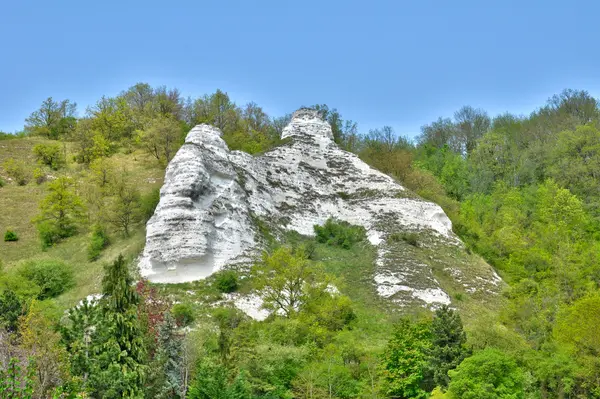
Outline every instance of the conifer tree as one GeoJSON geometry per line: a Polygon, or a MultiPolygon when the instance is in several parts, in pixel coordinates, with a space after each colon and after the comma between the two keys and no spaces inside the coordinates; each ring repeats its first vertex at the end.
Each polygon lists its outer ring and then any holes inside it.
{"type": "Polygon", "coordinates": [[[139,297],[133,285],[133,280],[125,260],[121,254],[116,261],[106,267],[102,284],[103,288],[103,297],[100,304],[101,308],[102,319],[97,326],[97,338],[99,342],[95,347],[95,360],[94,369],[90,376],[89,387],[96,396],[107,398],[143,398],[143,384],[147,368],[145,364],[146,354],[143,337],[143,333],[138,321],[137,308],[139,297]]]}
{"type": "Polygon", "coordinates": [[[446,388],[449,382],[448,371],[456,368],[469,353],[465,345],[466,339],[466,335],[464,331],[460,315],[446,305],[444,305],[436,310],[431,328],[432,338],[431,356],[430,363],[432,368],[434,381],[437,385],[446,388]]]}
{"type": "Polygon", "coordinates": [[[151,391],[149,396],[162,399],[183,398],[185,389],[183,381],[183,375],[184,365],[182,364],[183,356],[183,342],[181,337],[177,336],[176,330],[177,326],[174,317],[169,313],[165,313],[164,320],[159,326],[158,331],[157,343],[158,347],[153,361],[150,368],[151,391]]]}

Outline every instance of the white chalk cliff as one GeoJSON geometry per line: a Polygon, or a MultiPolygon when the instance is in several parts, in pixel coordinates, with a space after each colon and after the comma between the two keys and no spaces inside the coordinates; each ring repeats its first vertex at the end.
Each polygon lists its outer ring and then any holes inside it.
{"type": "MultiPolygon", "coordinates": [[[[439,206],[419,198],[390,177],[370,167],[353,154],[342,150],[334,143],[331,128],[314,110],[302,109],[295,112],[290,123],[283,131],[284,144],[259,156],[229,150],[218,129],[208,125],[198,125],[189,132],[184,144],[168,166],[158,205],[154,215],[147,224],[146,244],[140,265],[141,274],[154,282],[171,283],[201,279],[228,265],[251,261],[261,250],[260,230],[257,221],[308,235],[314,234],[313,227],[332,217],[365,227],[369,241],[378,249],[378,258],[373,282],[380,295],[402,305],[412,302],[423,304],[450,303],[450,298],[437,280],[431,267],[420,259],[406,255],[413,249],[401,245],[390,237],[395,232],[416,232],[427,236],[431,244],[462,249],[462,245],[451,229],[451,222],[439,206]]],[[[500,280],[488,265],[468,277],[459,269],[448,270],[447,274],[467,289],[495,292],[500,280]],[[474,280],[484,282],[475,285],[474,280]]]]}

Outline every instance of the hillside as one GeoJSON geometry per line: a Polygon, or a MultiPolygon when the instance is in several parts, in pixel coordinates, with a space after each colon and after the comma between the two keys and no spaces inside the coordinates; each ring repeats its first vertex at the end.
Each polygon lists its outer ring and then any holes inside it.
{"type": "MultiPolygon", "coordinates": [[[[0,141],[0,178],[7,183],[0,190],[0,230],[2,234],[9,229],[15,231],[20,239],[15,242],[6,242],[0,239],[0,258],[5,270],[9,271],[23,261],[33,259],[60,259],[73,267],[75,271],[76,286],[64,295],[57,298],[59,308],[65,309],[76,304],[85,296],[99,292],[104,263],[115,259],[119,253],[131,258],[136,257],[144,246],[145,233],[143,224],[139,223],[129,237],[123,237],[119,234],[113,232],[114,242],[97,261],[89,261],[87,252],[90,230],[90,225],[83,225],[78,235],[65,240],[60,246],[55,246],[43,251],[36,225],[32,221],[39,213],[39,206],[46,193],[48,183],[55,177],[66,176],[79,181],[87,178],[89,174],[87,170],[71,160],[65,168],[58,171],[42,168],[48,180],[38,185],[32,175],[28,184],[22,186],[11,180],[2,165],[9,159],[14,159],[25,164],[28,169],[28,173],[32,173],[37,164],[32,148],[37,144],[51,144],[55,141],[39,138],[18,138],[0,141]]],[[[148,193],[162,185],[164,170],[145,153],[139,150],[129,154],[115,154],[111,158],[117,169],[125,169],[142,193],[148,193]]],[[[65,143],[67,153],[71,153],[72,143],[65,143]]]]}
{"type": "Polygon", "coordinates": [[[80,118],[73,103],[48,99],[27,120],[24,132],[16,137],[0,135],[0,259],[0,394],[11,388],[17,397],[34,397],[229,398],[480,398],[598,398],[599,303],[600,106],[587,92],[565,90],[527,117],[506,114],[491,118],[482,110],[464,106],[452,116],[424,126],[415,141],[396,136],[389,126],[360,135],[354,122],[343,119],[337,110],[321,105],[274,119],[253,102],[241,108],[220,91],[184,102],[178,91],[138,84],[112,98],[103,97],[80,118]]]}

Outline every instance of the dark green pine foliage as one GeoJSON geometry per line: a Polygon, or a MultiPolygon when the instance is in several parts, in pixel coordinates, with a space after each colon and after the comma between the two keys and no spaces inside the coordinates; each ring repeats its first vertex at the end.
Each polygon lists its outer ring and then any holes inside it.
{"type": "Polygon", "coordinates": [[[16,332],[18,327],[18,318],[24,314],[24,307],[15,292],[7,288],[4,292],[0,293],[0,327],[4,328],[8,333],[16,332]]]}
{"type": "Polygon", "coordinates": [[[96,338],[99,342],[95,346],[95,364],[89,379],[89,387],[95,397],[110,398],[143,398],[143,384],[147,373],[146,358],[146,351],[144,346],[143,333],[138,320],[137,305],[139,301],[139,297],[133,286],[133,279],[129,273],[127,264],[124,257],[120,256],[114,263],[106,267],[103,282],[103,297],[100,304],[103,319],[98,323],[96,338]]]}
{"type": "Polygon", "coordinates": [[[149,384],[150,388],[147,393],[147,396],[159,399],[177,399],[185,397],[184,386],[183,342],[182,337],[178,336],[176,331],[177,327],[176,321],[170,313],[165,313],[164,320],[159,327],[158,332],[157,343],[158,347],[153,360],[150,366],[149,384]]]}
{"type": "Polygon", "coordinates": [[[447,388],[450,380],[447,372],[454,369],[469,355],[469,351],[466,346],[466,335],[464,331],[460,315],[446,305],[444,305],[436,310],[431,328],[432,336],[432,342],[430,363],[432,368],[434,381],[440,387],[447,388]]]}
{"type": "Polygon", "coordinates": [[[92,369],[94,350],[93,346],[96,342],[96,335],[95,337],[96,326],[100,321],[100,312],[98,308],[94,303],[84,299],[82,303],[69,311],[68,320],[68,325],[63,325],[60,330],[62,341],[66,348],[69,355],[69,362],[71,370],[71,374],[80,378],[81,383],[85,385],[92,369]]]}

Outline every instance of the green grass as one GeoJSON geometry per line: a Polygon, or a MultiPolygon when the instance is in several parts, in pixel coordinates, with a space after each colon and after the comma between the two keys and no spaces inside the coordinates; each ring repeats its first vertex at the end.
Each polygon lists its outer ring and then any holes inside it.
{"type": "MultiPolygon", "coordinates": [[[[112,261],[121,253],[133,260],[142,250],[145,239],[145,227],[142,222],[134,227],[130,236],[125,237],[113,230],[108,231],[112,242],[102,253],[99,259],[93,262],[88,260],[89,225],[80,226],[78,234],[43,252],[36,227],[31,221],[38,213],[40,202],[46,194],[47,182],[39,185],[32,181],[23,187],[9,181],[1,165],[7,159],[11,158],[23,160],[33,169],[37,166],[32,150],[35,145],[41,143],[57,143],[53,141],[39,138],[18,138],[0,141],[0,176],[6,183],[0,190],[0,231],[5,232],[9,227],[18,234],[19,240],[15,242],[5,242],[0,239],[0,257],[5,269],[9,270],[21,261],[28,259],[59,259],[71,265],[75,271],[76,286],[54,300],[59,308],[66,308],[73,305],[86,296],[100,291],[104,264],[112,261]]],[[[121,153],[114,154],[111,158],[118,170],[126,169],[137,188],[144,194],[162,185],[165,170],[152,158],[139,149],[129,154],[121,153]]],[[[82,182],[87,173],[85,166],[73,162],[71,149],[73,144],[66,143],[68,166],[58,171],[45,170],[50,175],[55,176],[66,175],[72,177],[77,182],[82,182]]]]}

